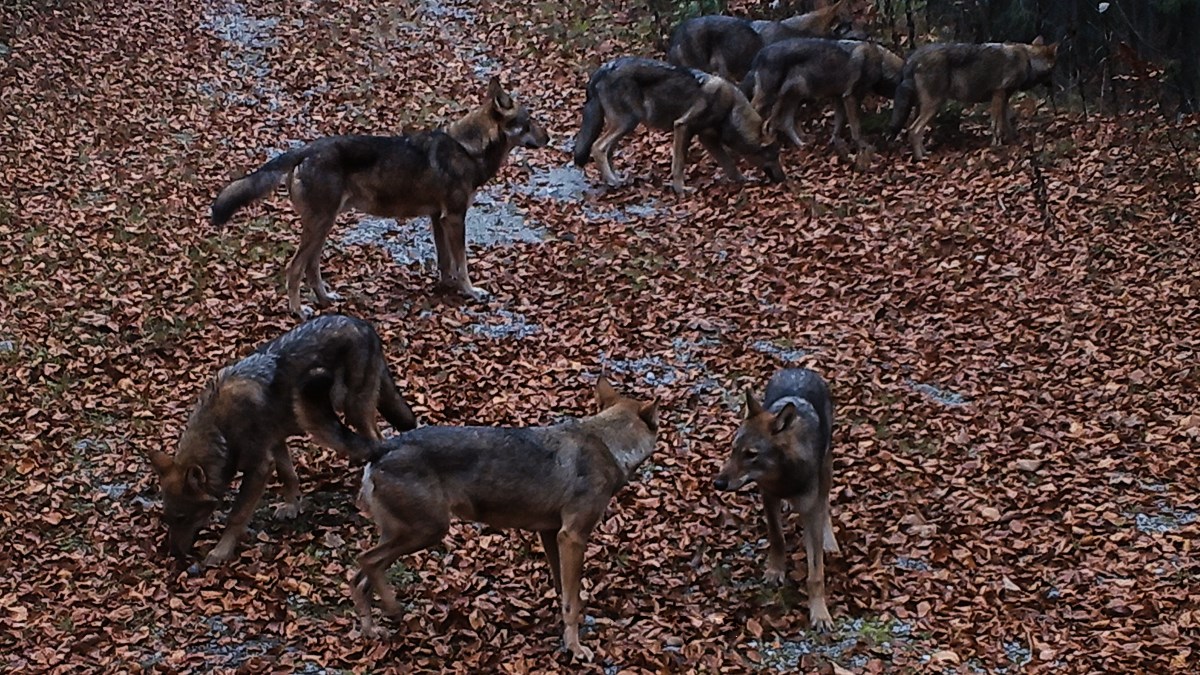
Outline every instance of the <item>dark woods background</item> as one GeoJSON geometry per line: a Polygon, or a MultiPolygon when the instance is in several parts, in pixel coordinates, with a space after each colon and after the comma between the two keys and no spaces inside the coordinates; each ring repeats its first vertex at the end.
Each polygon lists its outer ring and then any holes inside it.
{"type": "MultiPolygon", "coordinates": [[[[1039,35],[1060,43],[1056,96],[1062,103],[1078,105],[1084,112],[1113,112],[1157,106],[1168,118],[1200,110],[1200,0],[909,0],[848,0],[858,22],[902,55],[922,44],[933,41],[999,42],[1032,40],[1039,35]]],[[[777,18],[805,12],[827,4],[826,0],[683,0],[646,0],[664,40],[675,23],[685,17],[709,13],[727,13],[746,16],[777,18]]]]}

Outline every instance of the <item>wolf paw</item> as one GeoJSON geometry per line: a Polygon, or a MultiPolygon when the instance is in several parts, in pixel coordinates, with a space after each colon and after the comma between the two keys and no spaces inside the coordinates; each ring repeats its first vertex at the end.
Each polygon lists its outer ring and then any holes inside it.
{"type": "Polygon", "coordinates": [[[576,644],[568,646],[568,651],[577,659],[584,662],[592,662],[594,659],[594,653],[591,649],[580,644],[576,643],[576,644]]]}
{"type": "Polygon", "coordinates": [[[813,630],[819,633],[827,633],[833,630],[834,626],[833,621],[827,609],[823,605],[820,608],[810,609],[810,620],[813,630]]]}
{"type": "Polygon", "coordinates": [[[293,315],[302,321],[306,321],[314,316],[315,312],[312,308],[306,305],[302,305],[292,311],[293,315]]]}
{"type": "Polygon", "coordinates": [[[236,544],[232,543],[228,544],[222,541],[207,555],[203,563],[204,567],[209,567],[218,566],[224,563],[231,557],[236,544]]]}
{"type": "Polygon", "coordinates": [[[771,584],[779,585],[784,583],[786,579],[786,572],[780,567],[768,567],[765,576],[766,581],[771,584]]]}
{"type": "Polygon", "coordinates": [[[277,506],[274,512],[274,518],[278,520],[288,520],[296,518],[300,512],[300,507],[298,503],[292,502],[288,502],[277,506]]]}

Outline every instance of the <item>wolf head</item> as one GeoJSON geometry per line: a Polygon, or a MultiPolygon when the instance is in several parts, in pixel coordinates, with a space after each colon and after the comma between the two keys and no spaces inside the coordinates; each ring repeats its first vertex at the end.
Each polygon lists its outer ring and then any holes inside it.
{"type": "Polygon", "coordinates": [[[796,446],[813,437],[818,423],[815,411],[805,401],[802,409],[790,401],[775,413],[765,410],[749,391],[745,393],[747,408],[746,415],[734,437],[732,452],[722,467],[714,483],[715,488],[722,490],[736,490],[749,483],[768,485],[784,477],[785,464],[797,461],[796,446]]]}
{"type": "Polygon", "coordinates": [[[540,148],[548,145],[549,137],[546,131],[525,106],[517,104],[509,93],[505,92],[498,78],[493,76],[489,81],[484,101],[479,107],[451,125],[447,131],[472,154],[481,155],[498,140],[505,141],[504,150],[513,147],[540,148]]]}
{"type": "Polygon", "coordinates": [[[1056,62],[1058,43],[1046,44],[1040,35],[1031,43],[1025,47],[1029,57],[1029,71],[1023,88],[1027,88],[1042,84],[1048,84],[1051,80],[1052,73],[1056,62]]]}
{"type": "Polygon", "coordinates": [[[160,480],[163,502],[162,519],[168,530],[167,545],[170,555],[181,561],[190,554],[197,533],[210,519],[219,502],[218,498],[208,492],[208,477],[203,467],[198,464],[181,463],[160,451],[150,452],[151,463],[160,480]]]}

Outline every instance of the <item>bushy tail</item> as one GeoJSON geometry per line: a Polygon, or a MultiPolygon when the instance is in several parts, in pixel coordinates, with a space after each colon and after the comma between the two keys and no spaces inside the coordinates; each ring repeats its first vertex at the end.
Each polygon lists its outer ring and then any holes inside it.
{"type": "Polygon", "coordinates": [[[894,138],[898,138],[906,126],[914,104],[915,90],[914,79],[906,72],[895,92],[892,117],[890,127],[890,135],[894,138]]]}
{"type": "Polygon", "coordinates": [[[415,415],[403,397],[398,390],[387,366],[383,364],[380,381],[378,409],[391,426],[398,431],[406,431],[416,428],[417,424],[415,415]]]}
{"type": "Polygon", "coordinates": [[[376,458],[383,443],[359,435],[344,424],[337,414],[332,401],[331,390],[334,384],[334,376],[326,369],[316,369],[311,371],[302,383],[293,405],[294,412],[302,427],[319,445],[332,449],[357,461],[371,461],[376,458]]]}
{"type": "Polygon", "coordinates": [[[212,205],[211,218],[212,224],[218,226],[226,224],[236,211],[265,196],[279,184],[285,175],[289,172],[306,157],[306,148],[299,148],[276,157],[255,171],[231,183],[223,189],[212,205]]]}
{"type": "Polygon", "coordinates": [[[576,166],[583,167],[590,161],[592,147],[602,131],[604,120],[604,111],[598,94],[594,76],[587,86],[587,96],[583,111],[583,118],[581,127],[575,141],[574,150],[574,162],[576,166]]]}

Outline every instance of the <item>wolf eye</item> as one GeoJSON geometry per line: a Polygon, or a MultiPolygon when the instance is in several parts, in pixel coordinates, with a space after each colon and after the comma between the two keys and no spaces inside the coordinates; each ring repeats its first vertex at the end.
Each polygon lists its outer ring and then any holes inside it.
{"type": "Polygon", "coordinates": [[[744,456],[746,460],[750,461],[754,461],[758,456],[758,451],[754,448],[746,448],[744,451],[744,456]]]}

